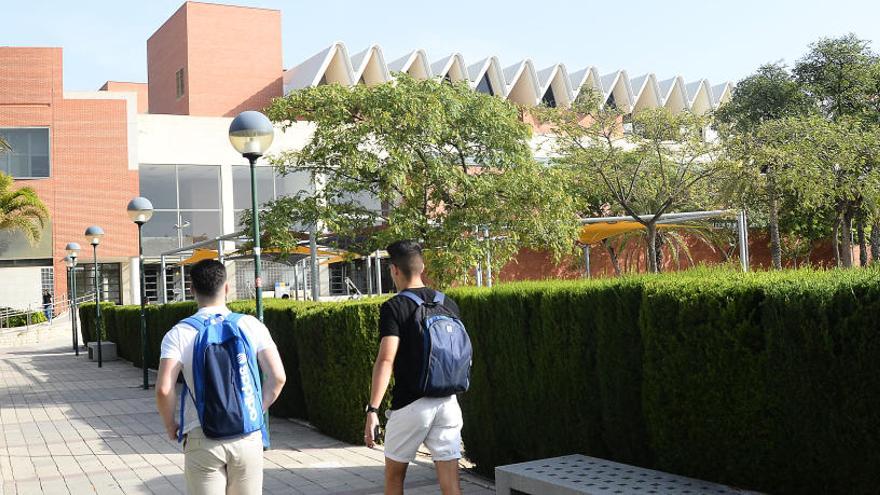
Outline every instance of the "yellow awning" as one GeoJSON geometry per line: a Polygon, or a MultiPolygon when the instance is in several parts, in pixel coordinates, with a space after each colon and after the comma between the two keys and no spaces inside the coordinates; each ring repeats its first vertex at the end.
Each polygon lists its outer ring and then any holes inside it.
{"type": "Polygon", "coordinates": [[[207,259],[219,259],[218,253],[216,250],[196,248],[190,257],[181,261],[177,264],[178,266],[183,265],[187,265],[194,264],[200,261],[207,259]]]}
{"type": "MultiPolygon", "coordinates": [[[[587,224],[582,227],[579,236],[579,240],[581,244],[588,245],[594,244],[611,237],[629,232],[640,230],[645,230],[645,226],[638,222],[634,221],[617,221],[613,222],[604,222],[587,224]]],[[[671,224],[657,224],[658,229],[681,228],[689,227],[687,225],[671,224]]]]}

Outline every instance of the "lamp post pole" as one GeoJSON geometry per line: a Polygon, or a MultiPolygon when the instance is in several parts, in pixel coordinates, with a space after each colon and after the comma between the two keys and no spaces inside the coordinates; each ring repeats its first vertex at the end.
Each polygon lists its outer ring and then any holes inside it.
{"type": "Polygon", "coordinates": [[[256,308],[256,315],[259,320],[263,320],[260,236],[259,213],[257,199],[257,188],[255,174],[256,162],[271,145],[274,137],[274,127],[267,117],[260,112],[246,111],[235,117],[230,125],[228,134],[231,145],[250,163],[250,175],[252,198],[252,224],[255,298],[256,308]]]}
{"type": "Polygon", "coordinates": [[[149,389],[148,377],[147,354],[147,338],[145,313],[146,295],[146,288],[144,268],[144,261],[142,232],[143,222],[137,222],[138,230],[139,262],[140,288],[140,313],[141,353],[143,376],[143,389],[149,389]]]}
{"type": "Polygon", "coordinates": [[[96,310],[97,357],[98,363],[98,368],[102,367],[102,338],[101,315],[99,281],[98,271],[99,269],[97,254],[97,249],[104,232],[102,228],[98,226],[89,226],[86,230],[84,235],[89,241],[93,248],[94,264],[94,283],[96,310]]]}
{"type": "Polygon", "coordinates": [[[99,285],[97,250],[98,244],[93,243],[94,267],[94,284],[96,308],[96,323],[97,345],[98,367],[102,367],[102,340],[100,296],[99,285]]]}
{"type": "Polygon", "coordinates": [[[76,279],[76,270],[78,253],[81,249],[79,244],[75,242],[71,242],[67,244],[65,249],[68,254],[66,261],[70,270],[70,274],[68,279],[72,294],[70,299],[71,305],[71,321],[73,337],[73,345],[76,356],[79,356],[78,331],[77,319],[78,313],[76,279]]]}
{"type": "Polygon", "coordinates": [[[139,264],[140,292],[140,327],[141,355],[143,379],[143,389],[149,389],[148,375],[147,352],[147,335],[145,311],[146,299],[146,285],[145,278],[143,244],[142,227],[152,217],[153,211],[153,206],[147,198],[141,197],[136,197],[130,201],[127,207],[127,212],[132,221],[137,225],[138,231],[139,264]]]}
{"type": "Polygon", "coordinates": [[[255,280],[256,315],[259,320],[263,321],[262,285],[261,272],[261,256],[260,235],[259,212],[257,201],[257,186],[255,178],[255,172],[256,162],[260,155],[256,155],[252,153],[245,154],[250,164],[250,177],[252,197],[252,219],[253,253],[255,280]]]}

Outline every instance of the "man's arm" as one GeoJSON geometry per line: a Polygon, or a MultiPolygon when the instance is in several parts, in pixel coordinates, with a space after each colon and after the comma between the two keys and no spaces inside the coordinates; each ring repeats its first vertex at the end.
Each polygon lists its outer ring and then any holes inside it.
{"type": "Polygon", "coordinates": [[[166,430],[169,439],[173,440],[177,439],[178,430],[183,425],[178,425],[174,417],[176,401],[175,393],[175,385],[179,374],[182,368],[180,361],[174,359],[162,358],[160,362],[155,389],[157,408],[166,430]]]}
{"type": "Polygon", "coordinates": [[[260,368],[267,376],[266,380],[262,385],[262,394],[263,412],[266,412],[279,396],[286,381],[286,374],[279,354],[277,348],[273,346],[260,351],[257,356],[260,368]]]}
{"type": "MultiPolygon", "coordinates": [[[[393,370],[393,366],[400,340],[398,336],[386,336],[381,339],[379,351],[374,366],[372,376],[372,381],[369,405],[376,407],[380,405],[385,395],[393,370]]],[[[372,412],[367,414],[365,429],[365,442],[368,447],[372,448],[375,444],[374,432],[379,423],[378,413],[372,412]]]]}

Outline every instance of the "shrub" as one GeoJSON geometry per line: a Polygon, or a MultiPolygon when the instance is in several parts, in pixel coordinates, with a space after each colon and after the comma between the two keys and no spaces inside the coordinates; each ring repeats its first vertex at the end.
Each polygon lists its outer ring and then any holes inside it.
{"type": "MultiPolygon", "coordinates": [[[[33,311],[29,313],[26,312],[12,316],[6,316],[0,317],[0,327],[9,328],[19,327],[41,323],[47,321],[45,315],[40,311],[33,311]]],[[[15,313],[22,311],[6,307],[0,307],[0,314],[15,313]]]]}

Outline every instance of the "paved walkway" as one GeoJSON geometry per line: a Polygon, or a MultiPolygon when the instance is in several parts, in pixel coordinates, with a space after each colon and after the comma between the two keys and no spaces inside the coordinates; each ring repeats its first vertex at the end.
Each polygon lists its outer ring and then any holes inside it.
{"type": "MultiPolygon", "coordinates": [[[[107,362],[101,370],[82,353],[78,358],[73,356],[69,323],[62,320],[42,327],[39,335],[0,335],[0,495],[27,494],[183,494],[183,456],[178,445],[165,439],[163,427],[154,406],[153,390],[142,390],[140,370],[125,361],[107,362]]],[[[272,423],[273,449],[265,453],[264,494],[330,494],[366,495],[382,493],[383,457],[381,452],[339,442],[298,423],[275,418],[272,423]]],[[[439,493],[432,466],[425,458],[410,467],[407,479],[407,494],[439,493]]],[[[465,475],[462,488],[465,494],[489,494],[495,492],[485,480],[465,475]]]]}

